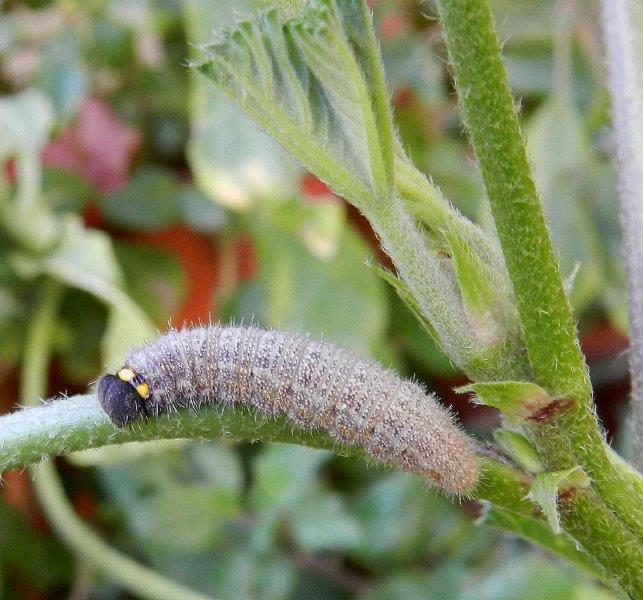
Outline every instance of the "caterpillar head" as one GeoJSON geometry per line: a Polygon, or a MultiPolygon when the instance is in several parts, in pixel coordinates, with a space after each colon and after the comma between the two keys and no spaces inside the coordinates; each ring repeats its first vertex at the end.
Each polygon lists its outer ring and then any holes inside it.
{"type": "Polygon", "coordinates": [[[97,391],[98,399],[103,409],[114,424],[118,427],[123,427],[134,421],[147,416],[145,404],[145,399],[130,382],[126,381],[115,375],[106,374],[98,381],[97,391]]]}

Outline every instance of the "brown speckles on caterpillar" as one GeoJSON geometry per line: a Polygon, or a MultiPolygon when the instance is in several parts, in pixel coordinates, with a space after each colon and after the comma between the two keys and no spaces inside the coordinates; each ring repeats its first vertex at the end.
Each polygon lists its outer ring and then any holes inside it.
{"type": "Polygon", "coordinates": [[[303,428],[322,428],[339,443],[357,445],[375,459],[419,475],[448,492],[460,494],[470,492],[478,479],[478,466],[472,443],[456,424],[449,412],[417,384],[403,379],[375,362],[359,358],[331,344],[280,331],[267,331],[252,327],[226,327],[212,325],[178,331],[173,330],[128,355],[124,366],[117,375],[105,375],[98,383],[98,397],[106,413],[117,426],[122,427],[136,420],[183,407],[197,408],[202,405],[248,405],[266,414],[285,415],[303,428]]]}

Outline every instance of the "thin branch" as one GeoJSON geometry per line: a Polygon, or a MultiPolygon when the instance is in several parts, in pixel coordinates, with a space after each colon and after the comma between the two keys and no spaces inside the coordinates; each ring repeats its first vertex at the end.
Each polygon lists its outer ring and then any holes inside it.
{"type": "MultiPolygon", "coordinates": [[[[340,455],[365,458],[363,453],[355,447],[338,445],[322,432],[297,429],[285,419],[276,419],[242,407],[228,408],[202,407],[197,411],[184,410],[124,429],[116,429],[107,418],[93,394],[51,401],[39,407],[28,408],[0,418],[0,471],[15,468],[20,468],[43,459],[85,449],[117,444],[179,438],[259,440],[263,442],[283,442],[330,450],[340,455]]],[[[534,505],[526,499],[531,481],[530,475],[491,456],[484,455],[480,462],[481,478],[473,494],[476,499],[488,501],[510,512],[542,523],[534,505]]],[[[569,560],[570,553],[566,543],[552,540],[553,534],[531,540],[569,560]]],[[[520,519],[513,518],[500,526],[516,535],[524,537],[520,519]]],[[[586,569],[605,581],[605,576],[590,559],[584,560],[582,553],[575,560],[583,562],[586,569]]],[[[57,493],[53,483],[47,493],[49,497],[57,493]]],[[[64,522],[65,518],[62,514],[59,522],[64,522]]]]}
{"type": "Polygon", "coordinates": [[[145,422],[140,422],[123,429],[116,429],[99,405],[95,395],[89,394],[51,400],[41,406],[28,408],[0,417],[0,472],[23,467],[41,460],[82,450],[110,445],[166,439],[188,438],[205,439],[234,439],[288,442],[315,448],[331,449],[342,455],[353,454],[357,452],[347,447],[340,447],[322,432],[297,429],[284,418],[274,418],[260,414],[254,410],[241,408],[203,407],[197,411],[185,410],[145,422]]]}
{"type": "Polygon", "coordinates": [[[631,564],[643,560],[640,542],[643,526],[640,494],[625,471],[610,462],[592,405],[592,391],[585,362],[577,339],[576,328],[560,275],[558,264],[531,171],[488,0],[437,0],[463,116],[479,162],[525,335],[526,349],[536,382],[553,397],[568,400],[567,409],[529,427],[529,432],[549,470],[562,470],[582,466],[592,479],[592,489],[580,490],[565,504],[564,519],[567,528],[621,583],[635,597],[642,593],[640,574],[631,564]],[[625,554],[624,543],[632,554],[625,554]]]}
{"type": "Polygon", "coordinates": [[[620,198],[620,212],[623,241],[623,251],[628,282],[628,307],[630,348],[629,357],[632,391],[632,406],[635,435],[635,448],[634,461],[639,469],[643,469],[643,88],[643,75],[640,71],[643,61],[637,53],[636,32],[633,26],[635,9],[628,0],[602,0],[602,11],[608,78],[612,101],[612,112],[616,141],[620,198]],[[637,64],[637,55],[641,64],[637,64]]]}

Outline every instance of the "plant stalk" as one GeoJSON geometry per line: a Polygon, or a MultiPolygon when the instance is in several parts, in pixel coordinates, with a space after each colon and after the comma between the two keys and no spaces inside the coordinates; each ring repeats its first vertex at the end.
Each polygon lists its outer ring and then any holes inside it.
{"type": "MultiPolygon", "coordinates": [[[[612,100],[612,114],[615,133],[620,194],[620,216],[623,239],[623,252],[628,284],[629,350],[629,362],[632,391],[631,397],[635,438],[634,461],[639,470],[643,469],[643,234],[643,141],[643,57],[637,66],[637,43],[632,3],[627,0],[602,0],[602,15],[609,86],[612,100]]],[[[643,40],[639,40],[639,48],[643,48],[643,40]]],[[[637,33],[643,38],[643,30],[637,33]]]]}
{"type": "MultiPolygon", "coordinates": [[[[622,557],[605,565],[634,596],[642,593],[640,587],[632,587],[631,564],[643,564],[641,510],[643,499],[624,472],[611,463],[592,408],[592,392],[587,369],[577,338],[575,325],[563,285],[551,240],[529,165],[516,109],[512,99],[488,0],[439,0],[438,4],[464,119],[479,162],[525,335],[527,353],[537,383],[553,397],[571,401],[571,407],[543,423],[530,427],[530,433],[549,469],[560,470],[582,465],[592,480],[596,490],[578,491],[583,501],[569,503],[568,526],[573,523],[577,539],[599,560],[606,558],[605,548],[606,524],[615,520],[625,524],[623,533],[632,552],[628,561],[622,557]],[[589,513],[594,517],[586,522],[589,513]]],[[[613,546],[615,556],[621,551],[613,546]]]]}
{"type": "MultiPolygon", "coordinates": [[[[363,453],[355,447],[339,445],[321,431],[306,431],[294,428],[288,420],[269,417],[249,409],[239,407],[233,408],[201,407],[198,411],[184,410],[124,429],[115,429],[100,407],[95,396],[85,395],[49,401],[43,405],[22,410],[0,418],[0,471],[24,467],[31,463],[76,451],[123,443],[185,438],[208,439],[224,438],[253,441],[294,443],[309,447],[330,450],[340,455],[364,458],[363,453]]],[[[494,505],[528,518],[539,519],[536,507],[526,499],[531,480],[529,475],[490,456],[481,457],[481,476],[479,484],[472,494],[476,499],[489,501],[494,505]]],[[[543,547],[569,558],[557,542],[543,547]]],[[[599,578],[606,579],[590,561],[583,566],[599,578]]],[[[519,526],[509,522],[504,529],[517,535],[522,535],[519,526]]],[[[57,497],[53,484],[47,492],[49,498],[57,497]]],[[[81,523],[89,539],[93,540],[97,537],[81,523]]],[[[93,556],[93,548],[83,549],[83,555],[93,556]]],[[[60,509],[59,523],[65,522],[64,509],[60,509]]],[[[116,563],[102,567],[109,573],[116,563]]],[[[64,524],[66,532],[75,530],[64,524]]],[[[542,539],[532,539],[537,543],[544,543],[542,539]]],[[[89,545],[98,548],[91,541],[89,545]]]]}
{"type": "Polygon", "coordinates": [[[488,0],[438,0],[439,7],[462,112],[483,176],[499,238],[516,297],[517,307],[523,324],[528,354],[537,383],[555,397],[573,397],[590,404],[591,390],[587,368],[578,342],[575,325],[559,272],[557,261],[529,164],[515,106],[511,95],[488,0]]]}

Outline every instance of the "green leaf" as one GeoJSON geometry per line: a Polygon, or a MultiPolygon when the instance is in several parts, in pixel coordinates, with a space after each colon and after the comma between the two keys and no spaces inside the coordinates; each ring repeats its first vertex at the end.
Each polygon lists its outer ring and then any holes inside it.
{"type": "Polygon", "coordinates": [[[97,293],[101,289],[100,285],[117,286],[120,282],[120,271],[112,250],[110,239],[105,233],[91,229],[86,229],[78,218],[69,216],[64,219],[64,235],[60,243],[52,253],[43,259],[43,265],[48,273],[59,276],[61,280],[81,288],[91,288],[93,284],[97,293]]]}
{"type": "Polygon", "coordinates": [[[522,555],[514,552],[509,555],[482,579],[474,576],[469,583],[476,588],[475,600],[541,600],[545,598],[549,600],[623,600],[623,596],[598,586],[592,581],[579,580],[577,574],[561,567],[557,561],[551,561],[546,557],[533,554],[522,555]]]}
{"type": "Polygon", "coordinates": [[[393,165],[395,161],[395,184],[400,164],[410,171],[410,186],[418,202],[427,200],[437,207],[439,221],[474,239],[484,256],[494,256],[493,248],[479,230],[450,207],[425,177],[409,166],[399,142],[394,137],[379,53],[373,35],[369,12],[363,0],[309,0],[299,18],[282,23],[278,12],[273,10],[241,23],[205,49],[209,58],[196,66],[305,166],[361,210],[371,221],[384,249],[392,258],[400,276],[406,283],[426,319],[430,320],[444,351],[473,378],[518,378],[525,372],[513,366],[524,364],[520,354],[501,361],[499,355],[510,353],[514,348],[495,349],[488,358],[470,329],[452,272],[428,245],[424,232],[420,230],[393,188],[393,165]]]}
{"type": "Polygon", "coordinates": [[[505,343],[512,345],[517,353],[524,343],[522,337],[519,318],[513,302],[512,293],[506,275],[486,264],[471,242],[458,233],[446,232],[448,242],[464,306],[467,313],[474,336],[484,347],[495,346],[505,343]]]}
{"type": "Polygon", "coordinates": [[[477,396],[476,401],[482,404],[496,408],[502,412],[509,422],[519,422],[532,416],[539,410],[546,407],[554,401],[540,386],[529,382],[507,381],[505,382],[496,382],[476,383],[457,388],[458,393],[474,392],[477,396]]]}
{"type": "Polygon", "coordinates": [[[134,347],[139,346],[156,336],[157,330],[146,315],[141,310],[128,296],[124,295],[112,304],[107,323],[107,329],[101,344],[103,360],[107,371],[115,371],[122,366],[124,357],[134,347]]]}
{"type": "Polygon", "coordinates": [[[582,488],[586,487],[590,484],[590,480],[581,467],[575,467],[564,471],[546,472],[537,474],[527,497],[540,507],[553,532],[557,534],[561,533],[560,521],[557,504],[559,494],[564,492],[572,488],[582,488]]]}
{"type": "Polygon", "coordinates": [[[485,525],[498,528],[504,531],[510,531],[515,535],[538,545],[565,559],[593,576],[598,578],[610,586],[613,584],[606,572],[588,553],[578,547],[578,543],[571,536],[564,532],[557,534],[553,532],[551,526],[543,520],[527,517],[496,506],[490,505],[484,512],[480,520],[485,525]]]}
{"type": "Polygon", "coordinates": [[[421,373],[424,369],[431,376],[436,376],[446,379],[452,379],[458,375],[459,371],[439,347],[434,338],[426,330],[420,322],[416,314],[411,311],[398,294],[392,291],[390,314],[390,333],[386,342],[388,348],[397,350],[409,359],[412,365],[419,365],[421,373]]]}
{"type": "Polygon", "coordinates": [[[256,564],[251,553],[242,548],[234,548],[230,551],[225,553],[218,562],[218,567],[214,571],[212,575],[216,597],[222,600],[233,600],[237,598],[252,598],[254,585],[257,578],[256,564]]]}
{"type": "Polygon", "coordinates": [[[299,229],[298,236],[312,255],[324,260],[329,260],[335,257],[339,251],[343,239],[346,222],[345,205],[335,201],[328,201],[305,205],[299,229]]]}
{"type": "MultiPolygon", "coordinates": [[[[35,90],[27,90],[18,94],[0,98],[0,162],[11,155],[16,155],[17,185],[17,202],[23,205],[34,204],[38,201],[40,193],[40,153],[48,138],[49,131],[53,124],[54,114],[50,101],[42,92],[35,90]]],[[[6,177],[0,172],[0,190],[6,177]]]]}
{"type": "Polygon", "coordinates": [[[0,554],[2,558],[0,562],[0,594],[5,598],[4,591],[11,597],[9,586],[3,587],[3,578],[6,573],[13,572],[31,583],[32,589],[46,589],[52,591],[68,584],[73,571],[73,557],[55,537],[34,529],[20,512],[3,501],[0,505],[0,554]],[[42,568],[45,563],[47,568],[42,568]]]}
{"type": "Polygon", "coordinates": [[[186,274],[177,259],[171,254],[166,251],[148,246],[121,242],[116,242],[114,246],[115,255],[122,271],[127,290],[132,298],[159,327],[164,327],[184,300],[186,289],[186,274]]]}
{"type": "Polygon", "coordinates": [[[429,234],[429,241],[438,252],[450,253],[450,238],[457,236],[461,243],[472,248],[477,256],[494,271],[500,273],[508,280],[501,251],[496,241],[484,233],[479,226],[463,216],[443,195],[441,191],[417,168],[404,155],[402,150],[398,149],[395,165],[396,177],[396,184],[405,202],[406,207],[416,220],[424,226],[429,234]]]}
{"type": "Polygon", "coordinates": [[[361,532],[358,521],[347,511],[338,495],[327,492],[311,494],[296,504],[290,515],[290,522],[294,538],[302,549],[308,551],[316,551],[349,549],[354,547],[360,542],[361,532]]]}
{"type": "Polygon", "coordinates": [[[99,298],[108,304],[111,308],[107,333],[103,341],[103,348],[105,359],[109,367],[115,368],[119,366],[124,356],[131,346],[139,344],[153,336],[155,329],[148,317],[124,291],[121,286],[121,274],[108,236],[96,230],[85,229],[75,217],[69,217],[64,222],[65,230],[62,240],[52,253],[36,264],[40,270],[65,283],[83,290],[99,298]]]}
{"type": "Polygon", "coordinates": [[[340,193],[361,207],[372,205],[373,195],[388,196],[392,178],[392,134],[389,130],[391,121],[386,91],[383,87],[383,76],[367,9],[357,0],[337,4],[332,0],[313,0],[307,4],[300,18],[282,24],[278,12],[274,9],[250,21],[245,21],[224,35],[223,40],[207,48],[209,59],[196,66],[310,170],[340,193]]]}
{"type": "Polygon", "coordinates": [[[79,38],[73,28],[63,28],[59,35],[47,43],[43,49],[41,62],[37,79],[38,88],[46,92],[52,100],[57,112],[64,120],[68,120],[76,111],[90,88],[90,80],[88,70],[83,63],[81,54],[84,45],[79,38]]]}
{"type": "Polygon", "coordinates": [[[43,195],[46,199],[47,203],[55,213],[59,213],[70,212],[79,213],[86,204],[91,200],[94,192],[88,182],[80,176],[76,174],[54,167],[48,167],[43,172],[43,195]]]}
{"type": "Polygon", "coordinates": [[[261,455],[253,461],[254,484],[252,490],[251,501],[256,510],[271,512],[294,508],[302,498],[308,494],[315,480],[317,472],[323,462],[328,460],[330,453],[303,447],[298,447],[282,444],[274,444],[265,448],[261,455]]]}
{"type": "Polygon", "coordinates": [[[3,236],[15,243],[21,248],[33,254],[41,254],[52,249],[61,237],[63,228],[60,220],[41,202],[18,202],[0,198],[0,226],[3,236]]]}
{"type": "Polygon", "coordinates": [[[424,570],[420,571],[402,571],[385,576],[370,590],[359,598],[362,600],[388,600],[392,599],[417,600],[425,600],[429,598],[440,598],[459,599],[464,597],[464,584],[462,573],[457,564],[448,564],[432,569],[428,573],[424,570]]]}
{"type": "Polygon", "coordinates": [[[0,160],[15,152],[33,155],[43,148],[47,140],[49,131],[53,124],[54,114],[50,101],[42,92],[32,89],[13,95],[0,98],[0,160]]]}
{"type": "Polygon", "coordinates": [[[499,449],[509,456],[515,462],[526,470],[532,473],[537,473],[543,470],[543,465],[536,450],[526,436],[516,431],[505,429],[498,429],[493,432],[494,439],[499,449]]]}
{"type": "Polygon", "coordinates": [[[148,553],[193,553],[213,547],[227,522],[239,515],[242,484],[239,461],[232,450],[215,444],[193,445],[186,447],[182,443],[171,442],[157,445],[132,444],[109,453],[116,456],[101,467],[102,478],[112,499],[123,513],[131,531],[141,540],[148,553]],[[196,450],[195,457],[198,468],[188,480],[185,475],[193,465],[191,454],[196,450]],[[113,460],[120,456],[120,463],[113,460]],[[229,471],[224,472],[217,464],[229,471]]]}
{"type": "MultiPolygon", "coordinates": [[[[471,320],[476,322],[475,330],[480,329],[484,322],[488,320],[498,302],[497,288],[493,286],[483,262],[475,253],[472,248],[457,236],[451,236],[449,243],[456,274],[462,295],[464,305],[471,320]]],[[[498,331],[492,331],[486,334],[481,330],[481,337],[492,339],[498,335],[498,331]]]]}
{"type": "Polygon", "coordinates": [[[196,187],[190,186],[182,189],[178,196],[179,210],[181,215],[182,221],[192,229],[201,233],[209,234],[221,230],[228,222],[228,215],[220,206],[204,195],[196,188],[196,187]]]}
{"type": "MultiPolygon", "coordinates": [[[[248,209],[257,198],[273,197],[294,194],[302,171],[276,142],[262,132],[258,131],[255,124],[219,90],[215,89],[210,83],[195,73],[190,82],[190,103],[191,135],[187,149],[187,156],[198,187],[209,199],[222,205],[237,210],[248,209]]],[[[211,37],[212,31],[233,25],[234,11],[254,8],[257,2],[233,0],[220,0],[214,3],[207,0],[188,0],[185,4],[185,18],[189,39],[194,45],[202,44],[211,37]]]]}
{"type": "Polygon", "coordinates": [[[413,294],[405,282],[389,270],[379,266],[375,266],[376,272],[394,288],[400,298],[413,314],[432,339],[440,346],[440,340],[439,336],[427,318],[425,318],[419,305],[413,294]]]}
{"type": "Polygon", "coordinates": [[[358,519],[362,534],[358,547],[352,550],[351,554],[377,572],[383,565],[388,569],[420,560],[425,556],[437,555],[451,550],[451,544],[461,545],[462,537],[455,543],[454,532],[467,528],[467,523],[454,506],[444,499],[436,496],[427,496],[424,484],[418,479],[398,472],[385,474],[360,492],[352,504],[351,511],[358,519]]]}
{"type": "Polygon", "coordinates": [[[109,309],[97,298],[75,288],[70,288],[65,292],[53,340],[53,351],[62,376],[68,381],[83,386],[96,377],[97,367],[102,367],[101,346],[101,340],[105,332],[109,309]]]}
{"type": "Polygon", "coordinates": [[[104,199],[101,205],[102,213],[109,222],[124,229],[136,231],[153,231],[165,228],[178,220],[180,216],[178,198],[180,188],[178,183],[168,171],[155,167],[146,166],[136,171],[124,189],[104,199]]]}

